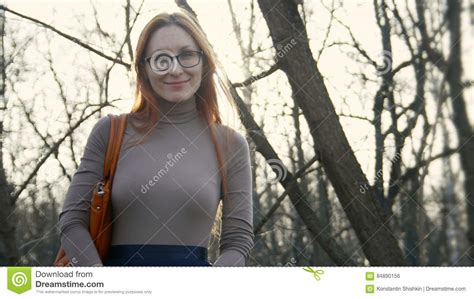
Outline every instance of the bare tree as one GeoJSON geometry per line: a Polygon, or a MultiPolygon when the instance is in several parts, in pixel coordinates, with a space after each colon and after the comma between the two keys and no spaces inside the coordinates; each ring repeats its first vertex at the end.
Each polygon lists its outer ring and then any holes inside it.
{"type": "Polygon", "coordinates": [[[296,5],[293,1],[281,1],[277,4],[266,0],[258,1],[269,28],[275,48],[280,49],[284,48],[293,38],[297,44],[280,59],[281,69],[286,73],[294,94],[294,99],[296,103],[302,110],[313,137],[315,149],[345,211],[359,238],[363,251],[372,265],[404,265],[405,261],[396,240],[385,222],[382,210],[371,189],[363,194],[359,191],[360,184],[368,184],[367,180],[348,143],[328,94],[311,53],[308,43],[307,34],[296,5]],[[311,107],[321,107],[315,110],[311,107]]]}

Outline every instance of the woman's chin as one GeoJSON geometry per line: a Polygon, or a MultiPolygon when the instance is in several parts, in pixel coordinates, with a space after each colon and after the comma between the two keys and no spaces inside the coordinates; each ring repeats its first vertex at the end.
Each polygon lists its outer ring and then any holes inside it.
{"type": "Polygon", "coordinates": [[[170,102],[176,103],[186,101],[191,98],[191,95],[183,94],[178,94],[174,95],[169,95],[164,97],[164,99],[170,102]]]}

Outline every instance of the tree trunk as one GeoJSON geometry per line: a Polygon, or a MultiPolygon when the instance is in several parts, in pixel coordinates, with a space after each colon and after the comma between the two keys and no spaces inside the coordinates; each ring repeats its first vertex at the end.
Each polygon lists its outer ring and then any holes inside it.
{"type": "Polygon", "coordinates": [[[447,2],[448,8],[447,13],[451,44],[447,68],[447,79],[449,86],[451,102],[453,109],[453,122],[455,126],[459,142],[459,151],[461,162],[461,166],[464,172],[465,177],[464,181],[465,199],[467,208],[468,226],[467,236],[469,241],[470,250],[469,254],[472,266],[474,263],[474,148],[473,131],[467,114],[463,92],[462,78],[461,43],[461,30],[460,26],[461,10],[461,0],[451,0],[447,2]]]}
{"type": "Polygon", "coordinates": [[[5,22],[5,13],[3,9],[0,12],[0,74],[0,103],[1,107],[0,112],[0,208],[0,264],[13,265],[18,264],[19,256],[15,233],[15,220],[14,210],[15,202],[11,196],[11,186],[7,180],[3,162],[3,123],[6,106],[5,85],[6,78],[4,44],[5,22]]]}
{"type": "Polygon", "coordinates": [[[410,266],[420,266],[420,240],[418,232],[418,216],[420,212],[419,209],[419,196],[420,182],[418,177],[413,177],[409,182],[409,194],[413,194],[402,199],[401,206],[401,223],[404,234],[404,250],[407,261],[410,266]]]}

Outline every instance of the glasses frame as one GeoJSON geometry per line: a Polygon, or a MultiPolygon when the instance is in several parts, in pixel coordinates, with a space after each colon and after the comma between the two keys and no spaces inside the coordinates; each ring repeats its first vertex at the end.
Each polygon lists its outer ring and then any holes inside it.
{"type": "MultiPolygon", "coordinates": [[[[196,66],[200,63],[201,63],[203,55],[203,51],[201,50],[186,50],[181,53],[177,55],[171,55],[167,53],[165,53],[159,54],[169,57],[174,63],[175,59],[181,67],[184,68],[191,68],[196,66]],[[181,55],[182,55],[189,52],[198,53],[199,53],[198,58],[198,62],[195,64],[191,66],[183,66],[180,60],[181,55]]],[[[170,67],[164,71],[160,71],[156,72],[152,66],[150,62],[152,57],[154,56],[156,52],[161,51],[159,50],[157,51],[156,51],[150,56],[146,58],[144,58],[144,60],[149,66],[152,71],[158,74],[165,74],[169,72],[172,68],[173,67],[170,67]]]]}

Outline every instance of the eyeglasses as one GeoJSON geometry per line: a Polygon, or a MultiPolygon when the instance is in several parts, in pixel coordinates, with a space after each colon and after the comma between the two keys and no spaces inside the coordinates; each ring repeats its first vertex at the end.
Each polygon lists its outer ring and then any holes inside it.
{"type": "Polygon", "coordinates": [[[150,56],[144,60],[148,63],[152,71],[160,75],[164,75],[176,67],[174,60],[176,59],[180,66],[184,68],[191,68],[199,64],[204,51],[196,51],[188,50],[174,56],[160,51],[155,52],[150,56]]]}

